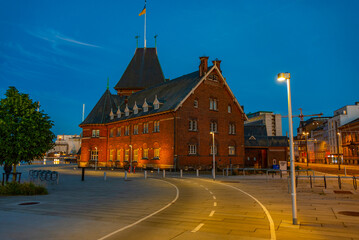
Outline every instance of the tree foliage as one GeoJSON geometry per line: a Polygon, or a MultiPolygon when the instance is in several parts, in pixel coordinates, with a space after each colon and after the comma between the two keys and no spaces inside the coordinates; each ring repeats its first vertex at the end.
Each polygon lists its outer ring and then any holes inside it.
{"type": "MultiPolygon", "coordinates": [[[[48,115],[42,111],[38,111],[38,103],[31,100],[28,94],[19,93],[19,91],[14,87],[9,87],[5,95],[6,97],[0,100],[0,164],[14,165],[15,166],[21,161],[30,162],[35,159],[43,157],[44,154],[54,146],[53,140],[55,136],[51,131],[53,124],[48,115]]],[[[16,172],[16,168],[14,168],[14,172],[16,172]]]]}

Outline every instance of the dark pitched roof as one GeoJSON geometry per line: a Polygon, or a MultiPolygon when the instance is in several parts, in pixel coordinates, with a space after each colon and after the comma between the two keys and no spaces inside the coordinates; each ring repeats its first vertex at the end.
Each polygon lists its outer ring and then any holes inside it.
{"type": "Polygon", "coordinates": [[[127,117],[124,113],[126,107],[125,98],[127,97],[120,97],[117,95],[112,95],[108,89],[106,91],[88,116],[80,125],[87,124],[100,124],[118,121],[133,118],[175,109],[181,102],[192,90],[198,83],[200,81],[199,72],[198,71],[185,75],[167,82],[164,82],[132,94],[127,99],[127,104],[131,112],[127,117]],[[135,104],[141,108],[144,103],[145,99],[149,106],[148,112],[144,112],[143,109],[136,114],[132,111],[135,104]],[[160,103],[160,109],[154,109],[153,104],[156,96],[160,103]],[[118,118],[116,114],[118,107],[121,111],[121,118],[118,118]],[[111,120],[109,115],[111,111],[111,107],[114,114],[114,119],[111,120]]]}
{"type": "Polygon", "coordinates": [[[249,123],[244,125],[244,135],[247,136],[267,136],[266,126],[264,125],[253,125],[249,123]]]}
{"type": "Polygon", "coordinates": [[[289,147],[288,138],[285,136],[245,136],[245,147],[289,147]]]}
{"type": "Polygon", "coordinates": [[[86,118],[81,124],[102,124],[107,122],[111,119],[109,115],[112,109],[113,113],[116,114],[117,109],[121,102],[124,98],[117,95],[112,95],[110,91],[107,89],[95,106],[90,113],[86,118]]]}
{"type": "Polygon", "coordinates": [[[116,84],[115,89],[142,89],[150,87],[157,84],[165,82],[165,79],[157,56],[157,52],[156,48],[137,48],[134,55],[132,59],[118,83],[116,84]]]}

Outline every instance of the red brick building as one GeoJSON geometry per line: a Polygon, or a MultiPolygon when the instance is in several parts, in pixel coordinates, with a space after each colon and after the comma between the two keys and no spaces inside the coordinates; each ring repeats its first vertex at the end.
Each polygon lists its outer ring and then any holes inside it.
{"type": "Polygon", "coordinates": [[[218,167],[225,167],[231,164],[235,167],[243,167],[244,157],[244,121],[246,117],[240,105],[233,94],[221,72],[219,60],[213,61],[213,66],[208,67],[208,57],[201,57],[198,70],[169,81],[165,79],[157,56],[157,48],[138,48],[123,75],[115,87],[117,94],[113,94],[107,89],[88,116],[80,125],[83,131],[80,165],[87,166],[95,163],[99,166],[116,167],[128,166],[131,160],[134,166],[149,168],[211,168],[212,162],[212,140],[211,131],[215,131],[215,142],[216,162],[218,167]]]}

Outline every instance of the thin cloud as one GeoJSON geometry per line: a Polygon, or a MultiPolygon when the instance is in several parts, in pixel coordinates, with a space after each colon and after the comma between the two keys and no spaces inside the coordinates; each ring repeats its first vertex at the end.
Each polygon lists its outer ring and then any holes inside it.
{"type": "Polygon", "coordinates": [[[55,45],[67,44],[74,45],[78,45],[82,46],[98,48],[102,48],[103,47],[94,44],[88,43],[81,41],[75,39],[64,35],[57,31],[52,29],[47,29],[44,31],[39,30],[37,31],[27,31],[29,34],[40,39],[50,42],[55,45]]]}

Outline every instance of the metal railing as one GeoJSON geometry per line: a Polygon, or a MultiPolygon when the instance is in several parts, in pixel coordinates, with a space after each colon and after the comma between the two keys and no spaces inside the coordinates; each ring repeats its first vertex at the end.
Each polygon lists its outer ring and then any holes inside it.
{"type": "Polygon", "coordinates": [[[56,182],[58,185],[59,181],[59,174],[57,171],[43,170],[29,170],[30,181],[38,180],[43,181],[52,182],[52,183],[56,182]]]}

